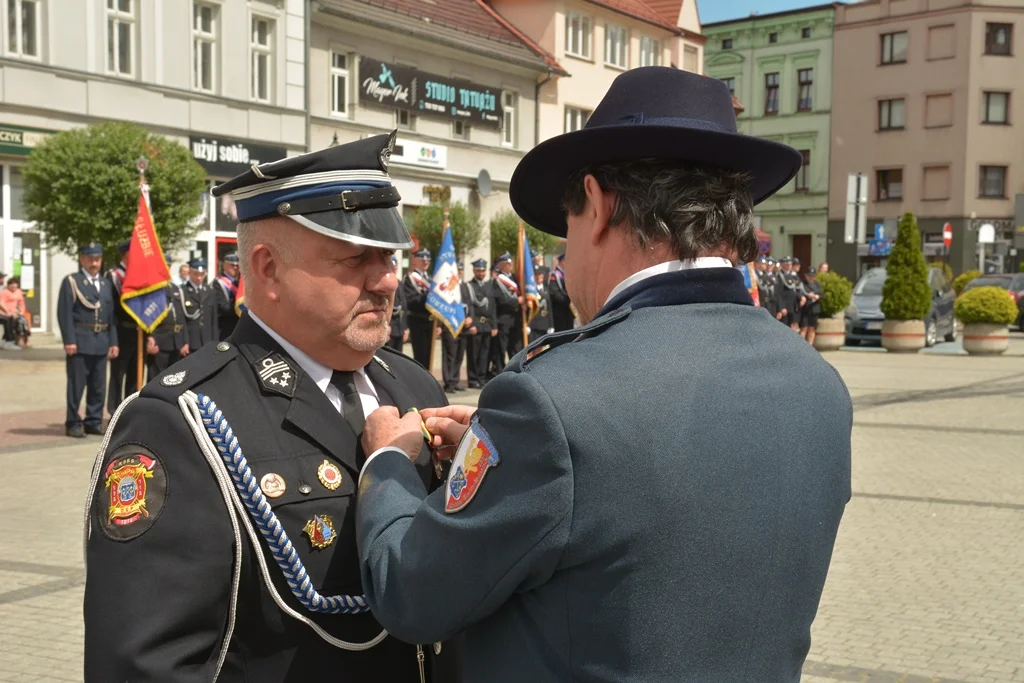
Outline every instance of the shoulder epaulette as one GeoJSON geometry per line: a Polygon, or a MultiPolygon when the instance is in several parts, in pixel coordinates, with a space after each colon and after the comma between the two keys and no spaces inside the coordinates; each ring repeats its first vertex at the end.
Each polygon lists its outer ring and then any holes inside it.
{"type": "Polygon", "coordinates": [[[514,370],[519,371],[525,368],[528,363],[560,346],[594,337],[627,317],[632,310],[628,307],[623,307],[609,313],[584,326],[547,335],[531,343],[511,360],[509,364],[514,370]]]}
{"type": "Polygon", "coordinates": [[[142,391],[142,395],[175,402],[179,396],[218,372],[238,355],[238,348],[228,342],[220,342],[216,344],[208,344],[172,366],[148,383],[142,391]]]}

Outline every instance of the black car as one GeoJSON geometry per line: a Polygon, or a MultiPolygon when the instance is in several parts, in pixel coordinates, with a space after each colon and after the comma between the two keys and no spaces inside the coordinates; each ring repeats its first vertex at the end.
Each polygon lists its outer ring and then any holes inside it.
{"type": "MultiPolygon", "coordinates": [[[[883,322],[885,317],[880,308],[883,286],[887,276],[885,268],[876,268],[866,272],[855,285],[851,304],[845,315],[847,345],[856,345],[864,341],[880,342],[883,322]]],[[[932,291],[931,307],[925,319],[925,336],[926,346],[934,346],[941,335],[947,341],[954,341],[956,332],[953,305],[956,296],[950,282],[939,268],[929,268],[928,280],[932,291]]]]}

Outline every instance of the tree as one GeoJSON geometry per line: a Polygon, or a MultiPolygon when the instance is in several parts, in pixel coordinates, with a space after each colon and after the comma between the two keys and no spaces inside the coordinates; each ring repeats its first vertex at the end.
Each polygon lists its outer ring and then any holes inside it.
{"type": "Polygon", "coordinates": [[[921,240],[915,215],[909,212],[900,219],[897,236],[886,266],[886,280],[883,286],[881,309],[887,320],[924,320],[931,307],[931,288],[928,281],[928,270],[921,247],[921,240]]]}
{"type": "MultiPolygon", "coordinates": [[[[521,220],[512,210],[506,210],[497,214],[491,219],[490,226],[491,241],[490,246],[492,263],[501,254],[507,252],[515,256],[518,248],[518,226],[521,220]]],[[[533,254],[551,254],[562,240],[542,232],[531,226],[524,223],[526,236],[533,254]]]]}
{"type": "MultiPolygon", "coordinates": [[[[449,206],[449,220],[456,253],[461,254],[478,246],[482,237],[483,228],[480,216],[459,201],[449,206]]],[[[410,232],[416,236],[422,248],[428,249],[436,257],[443,239],[444,223],[444,205],[434,203],[417,209],[414,226],[410,226],[410,232]]]]}
{"type": "Polygon", "coordinates": [[[116,245],[131,236],[138,208],[139,178],[136,162],[141,155],[149,161],[146,175],[156,229],[165,250],[181,248],[197,229],[189,223],[200,213],[200,203],[206,180],[205,170],[195,161],[187,148],[176,142],[131,123],[109,122],[54,134],[34,149],[24,170],[24,203],[27,216],[45,236],[50,246],[72,255],[76,254],[80,243],[94,241],[103,244],[108,264],[118,261],[116,245]]]}

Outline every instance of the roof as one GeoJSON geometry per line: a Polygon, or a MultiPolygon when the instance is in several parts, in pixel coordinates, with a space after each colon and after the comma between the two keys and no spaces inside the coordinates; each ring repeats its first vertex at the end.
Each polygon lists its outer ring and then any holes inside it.
{"type": "MultiPolygon", "coordinates": [[[[648,0],[586,0],[590,3],[662,28],[677,35],[682,31],[676,24],[675,18],[669,21],[658,11],[648,4],[648,0]]],[[[676,2],[677,8],[680,2],[676,2]]]]}
{"type": "Polygon", "coordinates": [[[314,7],[325,14],[390,30],[396,30],[427,40],[545,71],[552,71],[568,75],[555,58],[529,39],[481,0],[317,0],[314,7]]]}
{"type": "Polygon", "coordinates": [[[703,29],[714,27],[718,27],[741,23],[766,19],[771,19],[790,15],[794,15],[832,9],[836,9],[848,3],[838,2],[823,4],[795,9],[765,14],[754,14],[744,17],[702,24],[703,29]]]}

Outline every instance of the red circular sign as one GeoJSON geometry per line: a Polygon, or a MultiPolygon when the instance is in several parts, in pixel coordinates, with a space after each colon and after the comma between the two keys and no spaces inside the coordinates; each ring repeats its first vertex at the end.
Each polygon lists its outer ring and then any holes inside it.
{"type": "Polygon", "coordinates": [[[943,242],[945,247],[948,248],[951,246],[952,238],[952,225],[948,222],[944,224],[943,231],[943,242]]]}

